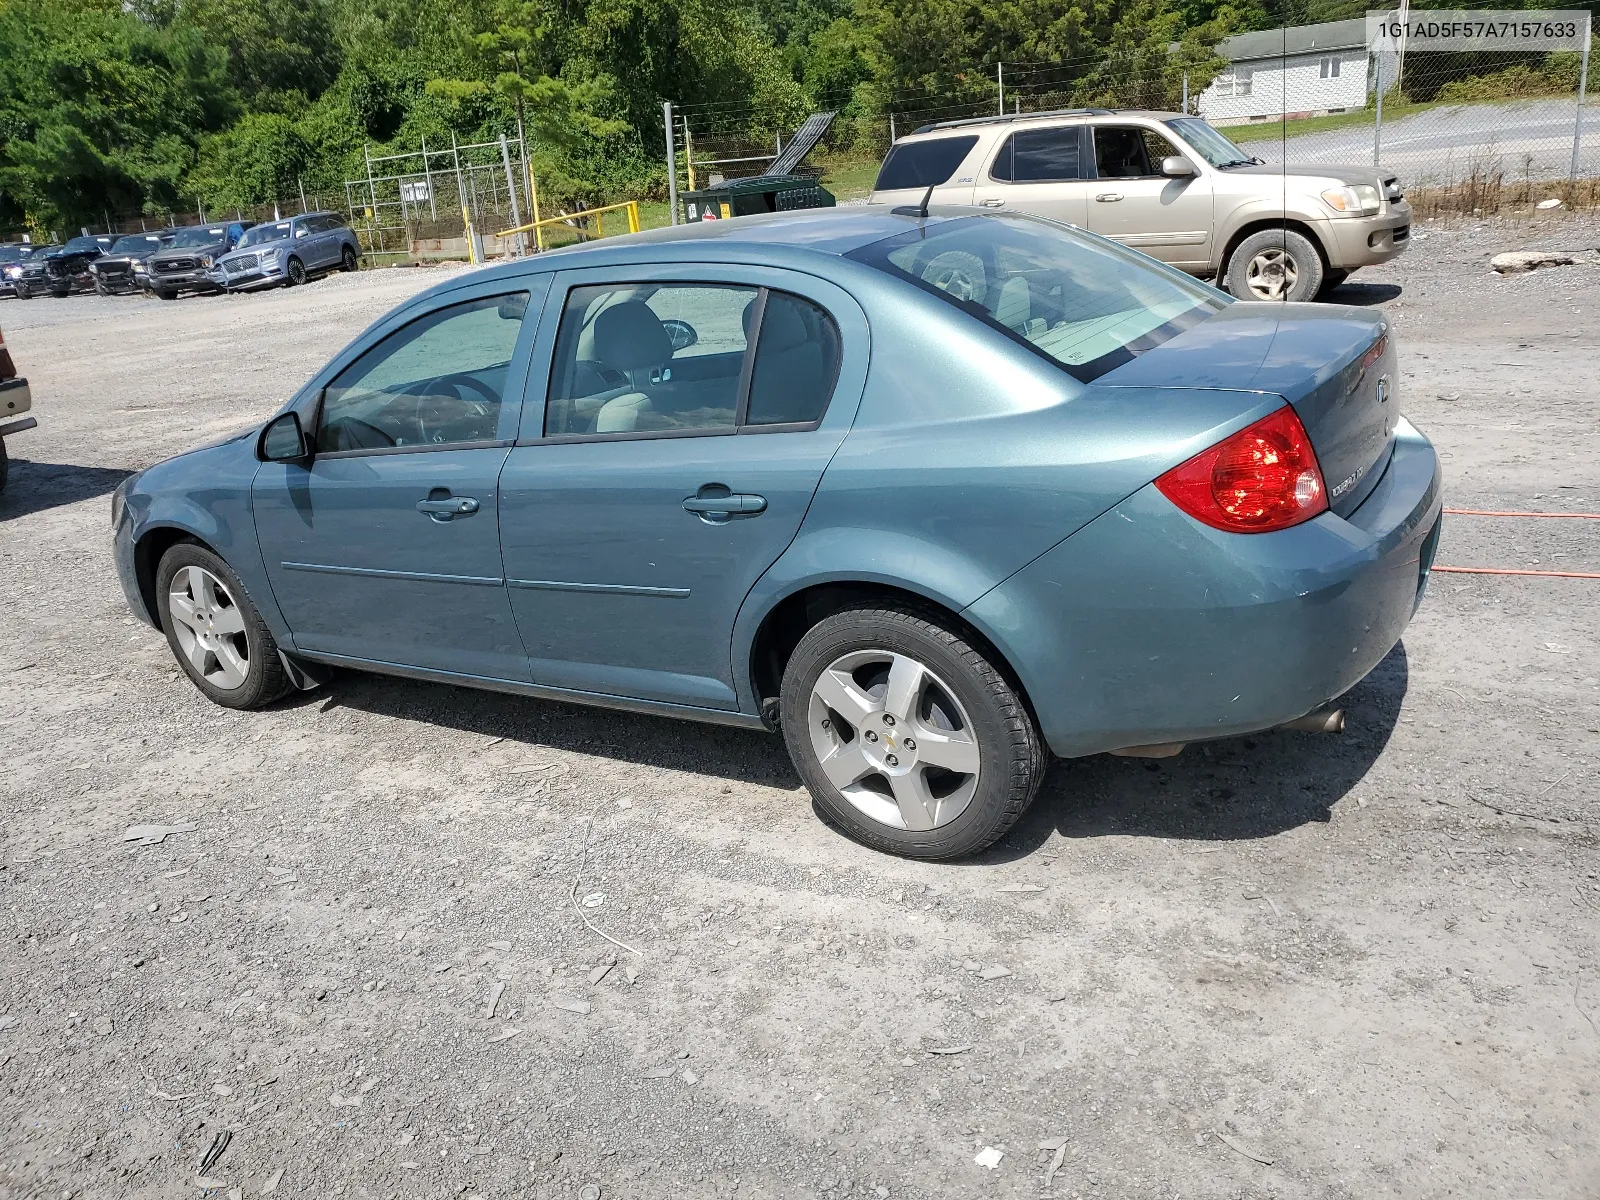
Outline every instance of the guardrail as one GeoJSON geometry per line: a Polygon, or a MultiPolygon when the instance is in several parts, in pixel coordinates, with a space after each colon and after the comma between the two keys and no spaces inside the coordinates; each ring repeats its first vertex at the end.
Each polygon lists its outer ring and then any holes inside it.
{"type": "Polygon", "coordinates": [[[495,235],[501,239],[530,232],[534,234],[537,248],[541,251],[545,249],[545,230],[558,224],[576,228],[580,240],[587,240],[591,236],[596,238],[605,237],[604,220],[606,214],[621,211],[625,212],[628,233],[638,233],[640,229],[638,200],[619,203],[541,219],[527,224],[501,231],[495,235]],[[580,225],[592,219],[596,230],[590,236],[580,225]]]}

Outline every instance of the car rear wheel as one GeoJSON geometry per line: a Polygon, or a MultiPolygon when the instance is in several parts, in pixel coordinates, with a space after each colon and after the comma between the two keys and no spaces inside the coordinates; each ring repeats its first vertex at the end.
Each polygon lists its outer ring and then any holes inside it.
{"type": "Polygon", "coordinates": [[[1033,799],[1046,767],[1045,753],[1024,702],[993,662],[964,638],[915,608],[852,608],[825,618],[803,636],[785,668],[781,689],[781,723],[789,751],[803,780],[827,817],[867,846],[909,857],[944,860],[977,853],[1006,833],[1033,799]]]}
{"type": "Polygon", "coordinates": [[[276,642],[238,577],[218,555],[197,543],[178,543],[161,558],[157,574],[157,595],[163,627],[177,662],[204,695],[223,707],[251,709],[269,704],[289,691],[292,685],[280,659],[276,642]]]}
{"type": "Polygon", "coordinates": [[[1308,239],[1293,230],[1268,229],[1249,236],[1236,248],[1231,258],[1227,275],[1227,290],[1238,299],[1260,301],[1307,301],[1313,299],[1321,288],[1325,268],[1319,253],[1308,239]]]}
{"type": "Polygon", "coordinates": [[[341,270],[348,273],[358,271],[359,264],[358,257],[354,249],[348,245],[343,248],[341,259],[341,270]]]}
{"type": "Polygon", "coordinates": [[[291,257],[288,261],[286,268],[287,279],[289,284],[295,286],[305,284],[307,277],[306,268],[301,260],[296,257],[291,257]]]}

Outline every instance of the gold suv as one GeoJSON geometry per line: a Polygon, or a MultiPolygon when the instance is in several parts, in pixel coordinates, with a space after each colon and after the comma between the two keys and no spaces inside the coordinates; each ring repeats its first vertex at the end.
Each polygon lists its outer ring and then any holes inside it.
{"type": "Polygon", "coordinates": [[[1083,109],[937,123],[898,140],[882,165],[871,201],[916,204],[932,186],[932,203],[970,205],[1032,213],[1099,233],[1217,284],[1243,300],[1309,300],[1341,283],[1358,267],[1386,261],[1407,248],[1412,212],[1394,175],[1377,167],[1270,166],[1242,150],[1201,118],[1177,113],[1083,109]]]}

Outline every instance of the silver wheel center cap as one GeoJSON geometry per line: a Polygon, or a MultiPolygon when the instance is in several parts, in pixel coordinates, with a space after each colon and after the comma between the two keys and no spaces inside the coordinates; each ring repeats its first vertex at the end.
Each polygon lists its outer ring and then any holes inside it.
{"type": "Polygon", "coordinates": [[[917,763],[915,739],[906,737],[897,725],[889,725],[884,722],[880,713],[864,720],[861,734],[865,758],[887,773],[904,773],[910,771],[917,763]]]}

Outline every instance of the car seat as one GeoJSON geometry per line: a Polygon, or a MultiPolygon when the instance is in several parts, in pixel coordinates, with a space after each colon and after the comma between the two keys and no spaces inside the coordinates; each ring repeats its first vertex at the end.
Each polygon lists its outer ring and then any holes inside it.
{"type": "Polygon", "coordinates": [[[593,331],[593,353],[599,362],[627,376],[633,390],[609,399],[595,414],[594,433],[631,432],[638,428],[640,417],[651,410],[652,402],[646,391],[651,372],[662,367],[672,359],[673,350],[670,337],[658,316],[643,301],[629,300],[606,309],[595,319],[593,331]]]}

